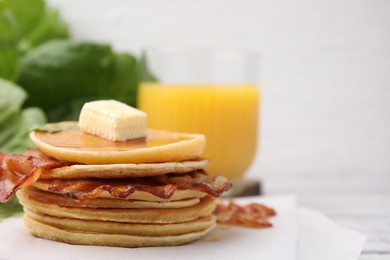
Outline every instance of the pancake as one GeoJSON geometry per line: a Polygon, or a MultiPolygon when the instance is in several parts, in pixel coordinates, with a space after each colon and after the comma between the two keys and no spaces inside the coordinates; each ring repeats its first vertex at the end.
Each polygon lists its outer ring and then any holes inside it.
{"type": "MultiPolygon", "coordinates": [[[[30,133],[30,138],[35,145],[43,152],[47,155],[56,158],[56,159],[85,164],[111,164],[134,163],[178,162],[196,159],[201,156],[205,146],[206,140],[204,135],[198,134],[193,134],[177,133],[160,130],[148,129],[146,139],[138,139],[121,142],[110,141],[96,136],[85,133],[79,129],[69,129],[54,133],[40,131],[34,131],[30,133]]],[[[68,126],[77,126],[77,122],[64,122],[59,124],[68,126]]],[[[50,123],[47,127],[51,127],[50,123]]]]}
{"type": "Polygon", "coordinates": [[[60,217],[92,220],[109,221],[133,223],[177,223],[191,221],[212,214],[216,206],[215,199],[210,196],[207,196],[201,199],[200,203],[190,207],[166,209],[126,209],[88,208],[62,207],[55,204],[45,203],[35,200],[24,192],[21,190],[16,193],[20,203],[25,207],[38,213],[43,214],[60,217]]]}
{"type": "Polygon", "coordinates": [[[44,224],[32,218],[25,214],[24,219],[25,224],[33,235],[42,238],[71,244],[84,245],[127,247],[171,246],[184,244],[192,242],[204,236],[214,228],[215,224],[204,230],[197,232],[186,233],[181,235],[161,236],[160,237],[154,236],[137,236],[118,234],[90,233],[66,229],[62,229],[46,224],[44,224]]]}
{"type": "Polygon", "coordinates": [[[47,125],[30,133],[30,138],[38,149],[29,149],[21,154],[8,155],[0,153],[0,170],[5,175],[0,180],[0,202],[8,201],[15,192],[24,210],[24,223],[33,235],[42,238],[71,244],[126,247],[169,246],[184,244],[199,239],[215,227],[216,219],[213,213],[216,208],[216,198],[231,187],[231,182],[223,176],[210,176],[204,171],[208,160],[201,158],[206,143],[205,136],[201,134],[178,133],[142,128],[142,138],[120,141],[111,141],[103,138],[107,133],[127,138],[135,131],[130,120],[138,120],[130,113],[126,119],[121,120],[116,116],[123,111],[102,108],[98,112],[106,117],[109,112],[114,121],[129,124],[123,135],[118,128],[112,129],[115,124],[109,120],[109,128],[104,128],[97,121],[95,114],[91,114],[91,118],[85,121],[90,127],[104,129],[104,135],[97,136],[84,132],[78,128],[77,122],[63,122],[47,125]]]}
{"type": "Polygon", "coordinates": [[[63,179],[82,178],[115,178],[138,177],[144,177],[162,175],[169,173],[186,173],[195,170],[204,168],[207,164],[207,159],[197,159],[191,161],[175,162],[153,163],[127,164],[91,165],[82,165],[78,164],[54,169],[41,175],[39,179],[50,179],[59,178],[63,179]]]}
{"type": "Polygon", "coordinates": [[[66,207],[77,207],[100,208],[180,208],[192,206],[198,204],[201,200],[198,198],[192,198],[180,200],[172,201],[154,201],[132,200],[110,199],[87,199],[78,201],[64,197],[64,196],[49,192],[46,192],[36,188],[32,187],[27,187],[21,191],[34,200],[44,203],[55,204],[59,206],[66,207]]]}
{"type": "Polygon", "coordinates": [[[180,235],[193,232],[198,232],[209,228],[214,225],[216,216],[212,215],[187,222],[170,224],[141,224],[125,223],[106,221],[98,221],[63,218],[40,214],[25,208],[25,214],[37,221],[60,229],[71,230],[79,232],[113,234],[120,234],[140,236],[163,236],[180,235]]]}
{"type": "MultiPolygon", "coordinates": [[[[97,196],[97,198],[115,199],[132,200],[138,200],[156,202],[163,202],[183,200],[195,198],[201,198],[206,197],[207,193],[197,190],[176,190],[172,197],[168,199],[161,198],[147,192],[140,191],[136,191],[125,198],[119,198],[112,195],[108,192],[104,191],[97,196]]],[[[37,188],[45,191],[49,191],[49,183],[38,180],[33,186],[37,188]]],[[[62,193],[57,193],[60,194],[62,193]]]]}

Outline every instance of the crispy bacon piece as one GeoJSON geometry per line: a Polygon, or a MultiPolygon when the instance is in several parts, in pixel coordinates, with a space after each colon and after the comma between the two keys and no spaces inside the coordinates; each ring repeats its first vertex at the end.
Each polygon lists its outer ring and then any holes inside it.
{"type": "Polygon", "coordinates": [[[216,209],[214,213],[217,217],[217,223],[222,224],[242,226],[254,228],[272,227],[272,223],[268,222],[268,217],[276,215],[275,210],[264,205],[263,204],[253,203],[243,206],[238,205],[233,201],[229,201],[227,204],[222,201],[218,201],[216,209]]]}
{"type": "Polygon", "coordinates": [[[7,202],[18,189],[33,184],[43,172],[59,167],[70,165],[70,163],[56,160],[45,155],[37,149],[29,149],[24,152],[25,153],[9,155],[0,152],[0,202],[7,202]]]}
{"type": "MultiPolygon", "coordinates": [[[[63,180],[59,179],[40,181],[49,183],[49,190],[60,193],[69,198],[78,200],[95,198],[101,193],[105,191],[116,197],[124,198],[136,191],[143,191],[165,199],[171,198],[177,189],[182,190],[190,189],[197,190],[207,193],[217,198],[223,192],[229,190],[232,184],[227,178],[220,176],[208,176],[204,170],[198,170],[187,174],[169,174],[161,176],[138,178],[112,179],[79,179],[63,180]]],[[[59,161],[45,155],[37,149],[30,149],[21,154],[8,155],[4,153],[0,153],[0,202],[6,202],[15,193],[17,189],[34,184],[42,174],[55,168],[72,165],[73,163],[63,161],[59,161]]]]}
{"type": "Polygon", "coordinates": [[[77,200],[91,199],[98,197],[102,192],[106,191],[114,197],[125,198],[137,191],[143,191],[164,199],[168,199],[172,197],[176,190],[198,190],[207,193],[212,196],[217,197],[223,192],[229,190],[232,184],[227,178],[220,176],[209,176],[204,170],[198,170],[185,174],[167,174],[162,176],[158,176],[138,178],[108,179],[68,179],[40,180],[41,183],[45,183],[49,185],[49,191],[59,193],[69,198],[77,200]]]}

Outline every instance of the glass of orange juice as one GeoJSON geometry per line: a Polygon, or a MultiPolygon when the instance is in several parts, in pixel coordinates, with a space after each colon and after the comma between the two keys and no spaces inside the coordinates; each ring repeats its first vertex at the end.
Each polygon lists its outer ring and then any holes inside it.
{"type": "Polygon", "coordinates": [[[210,160],[206,171],[211,175],[223,175],[233,180],[239,180],[250,166],[256,151],[260,91],[258,84],[258,54],[240,50],[191,47],[156,47],[147,49],[143,52],[141,63],[142,82],[138,96],[138,107],[148,114],[148,127],[174,131],[205,134],[207,141],[204,157],[210,160]]]}

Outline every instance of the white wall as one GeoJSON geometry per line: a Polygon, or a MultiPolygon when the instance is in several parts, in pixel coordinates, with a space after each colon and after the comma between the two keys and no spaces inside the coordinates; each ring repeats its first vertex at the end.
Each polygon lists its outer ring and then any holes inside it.
{"type": "Polygon", "coordinates": [[[117,50],[137,52],[145,46],[163,44],[186,44],[217,45],[249,48],[262,53],[262,80],[263,100],[261,126],[261,148],[249,175],[267,179],[294,178],[325,178],[337,176],[341,178],[379,178],[390,181],[390,0],[332,0],[328,1],[292,0],[273,1],[269,0],[189,0],[49,0],[50,4],[59,8],[70,25],[75,38],[113,43],[117,50]]]}

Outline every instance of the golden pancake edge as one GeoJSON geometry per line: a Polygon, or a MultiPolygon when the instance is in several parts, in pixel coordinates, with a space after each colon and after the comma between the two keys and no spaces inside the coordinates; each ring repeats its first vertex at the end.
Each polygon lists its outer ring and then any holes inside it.
{"type": "MultiPolygon", "coordinates": [[[[96,136],[84,133],[80,130],[69,129],[60,132],[52,133],[41,131],[31,131],[30,138],[35,145],[43,152],[47,155],[55,158],[61,160],[86,164],[111,164],[134,163],[176,162],[196,159],[200,157],[204,149],[206,142],[205,136],[200,134],[194,134],[178,133],[152,129],[148,129],[146,139],[140,139],[123,142],[110,141],[96,136]]],[[[77,122],[67,122],[68,125],[77,125],[77,122]]]]}
{"type": "Polygon", "coordinates": [[[206,167],[208,162],[206,159],[198,158],[198,159],[189,161],[173,162],[152,163],[124,164],[106,164],[90,165],[78,164],[57,168],[54,169],[41,175],[40,179],[51,179],[58,178],[62,179],[83,178],[116,178],[139,177],[143,177],[163,175],[169,173],[185,173],[206,167]]]}
{"type": "Polygon", "coordinates": [[[140,247],[163,246],[171,246],[180,245],[192,242],[202,237],[211,231],[215,227],[215,223],[203,231],[186,233],[181,235],[163,236],[158,237],[154,236],[135,236],[119,234],[92,233],[82,232],[76,232],[72,230],[56,228],[56,227],[42,223],[24,214],[24,220],[25,224],[33,235],[42,238],[71,244],[84,245],[104,246],[127,247],[140,247]]]}

